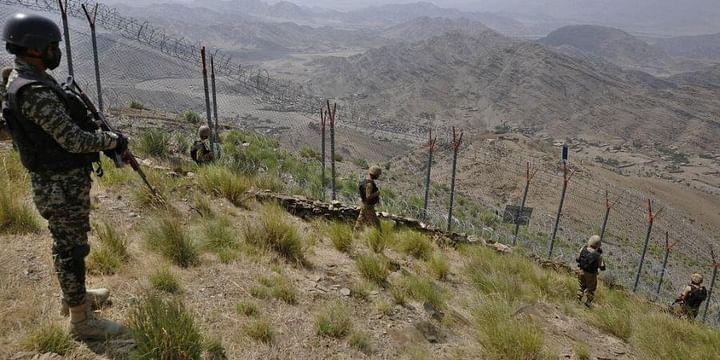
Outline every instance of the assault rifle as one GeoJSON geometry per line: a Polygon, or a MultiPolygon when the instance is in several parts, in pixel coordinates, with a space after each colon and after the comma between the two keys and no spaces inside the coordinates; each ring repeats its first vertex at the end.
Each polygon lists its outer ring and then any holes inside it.
{"type": "MultiPolygon", "coordinates": [[[[155,188],[151,185],[137,160],[130,150],[126,149],[123,153],[119,153],[113,150],[106,151],[105,154],[112,159],[117,168],[122,168],[127,163],[141,178],[152,194],[159,199],[163,199],[155,188]]],[[[112,132],[117,134],[121,134],[114,130],[103,114],[98,111],[95,105],[89,97],[82,90],[71,75],[64,85],[65,89],[78,96],[92,114],[95,120],[99,122],[100,128],[104,131],[112,132]]]]}

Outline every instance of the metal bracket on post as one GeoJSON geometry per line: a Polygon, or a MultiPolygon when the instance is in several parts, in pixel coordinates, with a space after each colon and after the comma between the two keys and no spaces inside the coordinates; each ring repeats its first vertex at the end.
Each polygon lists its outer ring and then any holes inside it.
{"type": "Polygon", "coordinates": [[[652,205],[652,201],[648,198],[648,226],[646,235],[644,245],[635,280],[633,288],[633,292],[636,292],[641,274],[651,235],[651,233],[655,218],[661,212],[653,213],[652,205]]]}
{"type": "Polygon", "coordinates": [[[665,236],[665,253],[661,272],[656,292],[657,296],[660,294],[661,288],[663,282],[669,256],[670,253],[673,247],[679,243],[679,239],[670,244],[669,239],[669,233],[670,232],[666,231],[665,236]]]}
{"type": "Polygon", "coordinates": [[[68,75],[74,77],[74,70],[72,58],[72,50],[70,38],[69,34],[68,13],[68,0],[66,0],[63,4],[63,0],[58,0],[59,8],[61,15],[63,26],[64,35],[64,39],[66,47],[66,52],[65,56],[67,60],[68,68],[68,75]]]}
{"type": "Polygon", "coordinates": [[[512,245],[515,246],[517,242],[519,231],[520,224],[519,219],[520,215],[522,214],[525,207],[528,193],[530,184],[532,180],[536,175],[539,169],[535,169],[531,171],[531,167],[530,162],[527,162],[526,167],[525,186],[521,203],[519,211],[516,214],[514,219],[515,227],[514,232],[513,241],[512,245]]]}
{"type": "Polygon", "coordinates": [[[572,169],[569,173],[568,170],[567,161],[563,161],[563,185],[561,193],[561,198],[556,217],[552,234],[550,239],[548,253],[548,257],[551,258],[553,252],[555,239],[557,234],[558,229],[564,203],[567,188],[568,184],[575,173],[575,169],[572,169]]]}
{"type": "Polygon", "coordinates": [[[81,6],[87,18],[91,31],[91,38],[93,50],[94,63],[96,82],[97,95],[99,111],[102,113],[104,112],[104,104],[102,92],[101,78],[100,73],[98,52],[96,32],[96,22],[98,7],[97,2],[94,7],[91,15],[86,6],[86,4],[82,4],[81,6]]]}
{"type": "Polygon", "coordinates": [[[448,215],[447,232],[450,233],[452,229],[452,217],[454,201],[455,189],[456,178],[457,164],[457,157],[459,149],[462,144],[462,139],[464,134],[462,131],[458,133],[455,127],[452,128],[453,136],[453,152],[452,173],[451,182],[450,197],[450,201],[448,215]]]}
{"type": "Polygon", "coordinates": [[[708,311],[710,302],[711,301],[714,288],[715,281],[717,276],[718,269],[720,269],[720,264],[717,259],[713,248],[710,251],[713,264],[712,263],[713,270],[713,274],[711,279],[710,288],[709,288],[704,311],[703,316],[703,323],[705,323],[707,316],[708,311]]]}
{"type": "Polygon", "coordinates": [[[432,136],[432,129],[430,129],[429,134],[429,139],[427,144],[428,150],[428,159],[426,176],[423,209],[423,216],[427,222],[427,212],[429,201],[429,195],[431,183],[431,174],[433,159],[433,155],[436,144],[437,138],[432,136]]]}

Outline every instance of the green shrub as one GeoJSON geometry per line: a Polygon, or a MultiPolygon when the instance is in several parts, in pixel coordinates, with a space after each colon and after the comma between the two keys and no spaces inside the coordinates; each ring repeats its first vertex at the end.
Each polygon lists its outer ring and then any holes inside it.
{"type": "Polygon", "coordinates": [[[27,350],[34,351],[41,353],[54,353],[60,355],[66,355],[77,346],[70,333],[66,331],[63,327],[53,324],[46,324],[37,328],[28,334],[23,340],[23,345],[27,350]]]}
{"type": "Polygon", "coordinates": [[[342,338],[348,335],[352,328],[352,323],[346,307],[338,302],[324,308],[315,316],[315,322],[317,334],[323,336],[337,338],[342,338]]]}
{"type": "Polygon", "coordinates": [[[346,224],[337,222],[331,222],[326,227],[326,234],[331,240],[336,250],[343,252],[348,252],[351,250],[353,242],[353,232],[352,227],[346,224]]]}
{"type": "Polygon", "coordinates": [[[306,146],[303,146],[300,151],[300,156],[304,158],[320,161],[321,161],[321,154],[317,151],[310,148],[306,146]]]}
{"type": "Polygon", "coordinates": [[[244,329],[246,334],[250,337],[258,341],[265,343],[272,343],[274,336],[274,331],[270,322],[264,319],[254,319],[245,325],[244,329]]]}
{"type": "Polygon", "coordinates": [[[200,359],[203,348],[203,337],[192,316],[179,300],[167,300],[155,295],[148,295],[131,309],[128,320],[128,325],[135,343],[133,354],[136,358],[169,360],[174,359],[200,359]]]}
{"type": "Polygon", "coordinates": [[[365,354],[368,355],[372,352],[372,347],[370,337],[364,332],[355,331],[350,334],[349,343],[352,347],[365,354]]]}
{"type": "Polygon", "coordinates": [[[180,132],[174,133],[174,152],[181,154],[188,154],[191,147],[192,143],[191,139],[185,134],[180,132]]]}
{"type": "Polygon", "coordinates": [[[203,119],[202,118],[198,113],[191,110],[185,110],[181,115],[183,121],[188,122],[194,125],[198,125],[203,119]]]}
{"type": "Polygon", "coordinates": [[[207,192],[219,197],[223,197],[230,201],[233,205],[246,208],[250,197],[246,194],[252,185],[249,179],[243,176],[238,175],[229,170],[228,168],[213,164],[200,168],[198,172],[198,182],[200,187],[207,192]]]}
{"type": "Polygon", "coordinates": [[[178,218],[171,215],[164,215],[157,219],[151,221],[145,232],[145,238],[147,243],[150,248],[157,251],[177,265],[184,268],[199,264],[199,254],[196,245],[195,245],[178,218]]]}
{"type": "Polygon", "coordinates": [[[248,224],[244,232],[245,241],[256,246],[273,250],[287,259],[301,263],[305,263],[305,250],[303,243],[296,226],[288,221],[286,211],[276,204],[265,204],[261,210],[261,215],[259,220],[252,224],[248,224]]]}
{"type": "Polygon", "coordinates": [[[387,259],[380,255],[362,255],[357,257],[356,261],[356,265],[361,275],[367,279],[380,285],[385,285],[387,277],[389,273],[389,265],[387,259]]]}
{"type": "Polygon", "coordinates": [[[141,110],[145,109],[144,105],[138,101],[132,100],[129,105],[130,108],[133,109],[137,109],[141,110]]]}
{"type": "Polygon", "coordinates": [[[397,235],[399,242],[400,250],[407,255],[413,256],[413,257],[426,260],[431,257],[433,250],[432,246],[428,238],[424,235],[414,231],[403,231],[397,235]]]}
{"type": "Polygon", "coordinates": [[[169,268],[165,267],[158,270],[149,276],[149,280],[150,284],[156,289],[167,293],[174,294],[180,291],[180,283],[177,277],[171,272],[169,268]]]}
{"type": "Polygon", "coordinates": [[[167,132],[159,129],[147,129],[141,133],[136,143],[137,151],[143,155],[162,158],[166,157],[171,153],[170,148],[171,135],[167,132]]]}
{"type": "Polygon", "coordinates": [[[253,303],[243,302],[236,304],[236,309],[238,313],[248,317],[253,316],[257,316],[258,312],[257,306],[253,303]]]}

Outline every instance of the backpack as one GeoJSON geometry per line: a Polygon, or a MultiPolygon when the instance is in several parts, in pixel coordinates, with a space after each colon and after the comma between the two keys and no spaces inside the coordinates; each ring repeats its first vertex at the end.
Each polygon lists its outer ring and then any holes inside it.
{"type": "Polygon", "coordinates": [[[365,203],[369,205],[376,205],[380,202],[378,198],[373,199],[369,204],[367,201],[366,195],[367,196],[365,189],[368,182],[372,183],[373,190],[371,191],[375,192],[379,190],[373,180],[365,179],[361,181],[360,181],[358,185],[358,189],[360,197],[363,203],[365,203]]]}
{"type": "Polygon", "coordinates": [[[197,163],[201,162],[200,161],[198,156],[198,152],[202,150],[204,151],[205,147],[202,141],[195,141],[190,151],[191,158],[197,163]]]}
{"type": "Polygon", "coordinates": [[[685,300],[686,306],[695,308],[699,307],[702,302],[706,300],[708,294],[706,288],[703,286],[691,286],[692,289],[685,300]]]}
{"type": "Polygon", "coordinates": [[[577,261],[579,268],[583,270],[591,273],[595,273],[598,271],[600,254],[598,251],[592,252],[588,251],[587,247],[583,247],[577,261]]]}

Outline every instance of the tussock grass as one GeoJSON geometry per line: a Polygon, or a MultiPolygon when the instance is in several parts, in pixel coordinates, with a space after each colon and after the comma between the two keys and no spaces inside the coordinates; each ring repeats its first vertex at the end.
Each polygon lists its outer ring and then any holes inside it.
{"type": "Polygon", "coordinates": [[[39,219],[34,209],[25,201],[25,197],[17,195],[23,193],[19,185],[13,184],[0,179],[0,185],[4,191],[0,191],[0,234],[14,234],[19,235],[39,232],[41,227],[39,219]]]}
{"type": "Polygon", "coordinates": [[[325,232],[332,242],[333,245],[338,251],[347,253],[351,251],[353,243],[353,235],[352,228],[350,225],[338,222],[330,222],[325,227],[325,232]]]}
{"type": "Polygon", "coordinates": [[[357,331],[353,331],[348,340],[350,346],[367,355],[372,354],[372,346],[371,341],[369,335],[363,332],[357,331]]]}
{"type": "Polygon", "coordinates": [[[530,318],[524,317],[517,318],[514,314],[515,308],[503,299],[493,299],[487,298],[480,301],[474,312],[475,321],[474,322],[479,342],[483,345],[489,358],[498,359],[516,359],[520,360],[529,359],[549,359],[554,358],[543,351],[544,339],[542,329],[535,325],[530,318]]]}
{"type": "Polygon", "coordinates": [[[427,260],[431,257],[433,250],[430,240],[424,235],[414,231],[406,230],[397,234],[396,237],[398,241],[398,247],[404,254],[412,256],[419,259],[427,260]]]}
{"type": "Polygon", "coordinates": [[[95,226],[98,242],[92,249],[87,261],[87,269],[90,274],[101,275],[108,275],[115,274],[129,257],[127,250],[127,239],[118,233],[114,227],[107,223],[100,223],[95,226]]]}
{"type": "Polygon", "coordinates": [[[443,255],[439,254],[434,254],[427,262],[427,267],[430,273],[438,280],[446,280],[448,275],[450,271],[450,267],[448,261],[443,255]]]}
{"type": "Polygon", "coordinates": [[[585,343],[579,342],[575,344],[574,349],[575,357],[579,360],[590,360],[592,355],[589,346],[585,343]]]}
{"type": "Polygon", "coordinates": [[[236,174],[227,168],[216,164],[212,164],[207,166],[201,167],[198,171],[198,184],[203,190],[216,196],[222,197],[226,199],[236,206],[240,207],[247,208],[250,196],[245,193],[252,188],[252,183],[247,177],[236,174]]]}
{"type": "Polygon", "coordinates": [[[431,280],[421,278],[417,276],[407,276],[403,278],[401,288],[406,290],[408,295],[417,300],[431,305],[437,309],[440,309],[445,305],[446,297],[445,291],[431,280]]]}
{"type": "Polygon", "coordinates": [[[389,290],[395,304],[399,305],[404,306],[407,304],[407,289],[400,285],[395,284],[389,287],[389,290]]]}
{"type": "Polygon", "coordinates": [[[200,359],[204,345],[203,337],[192,316],[178,300],[167,300],[155,295],[148,295],[131,309],[128,320],[128,325],[135,343],[136,347],[132,354],[135,358],[168,360],[175,359],[200,359]]]}
{"type": "Polygon", "coordinates": [[[207,196],[197,193],[194,196],[194,208],[202,217],[207,218],[211,218],[215,217],[215,213],[213,209],[212,210],[212,205],[210,200],[207,196]]]}
{"type": "Polygon", "coordinates": [[[265,343],[270,343],[274,340],[275,332],[271,324],[268,320],[262,319],[253,319],[245,325],[244,330],[246,335],[258,341],[265,343]]]}
{"type": "MultiPolygon", "coordinates": [[[[133,192],[134,200],[140,208],[161,209],[168,209],[169,204],[160,199],[156,196],[147,188],[143,182],[138,180],[135,184],[135,187],[133,192]]],[[[177,180],[152,169],[146,169],[145,173],[149,181],[153,186],[162,199],[169,199],[167,195],[177,184],[177,180]]]]}
{"type": "Polygon", "coordinates": [[[134,177],[133,171],[126,168],[117,168],[112,160],[105,156],[101,156],[101,162],[104,173],[104,175],[99,178],[99,183],[110,188],[128,184],[131,182],[134,177]]]}
{"type": "Polygon", "coordinates": [[[141,132],[135,144],[135,148],[138,153],[148,156],[159,158],[167,157],[171,152],[171,137],[169,133],[160,129],[148,129],[141,132]]]}
{"type": "Polygon", "coordinates": [[[170,215],[163,215],[156,219],[152,220],[145,230],[145,238],[147,243],[150,248],[157,251],[177,265],[184,268],[199,264],[199,255],[197,247],[189,236],[179,219],[170,215]]]}
{"type": "Polygon", "coordinates": [[[204,236],[204,247],[209,250],[217,254],[222,263],[228,263],[236,259],[238,255],[238,251],[241,244],[237,233],[233,227],[229,218],[224,216],[216,219],[205,222],[203,226],[204,236]]]}
{"type": "Polygon", "coordinates": [[[380,228],[370,228],[365,231],[365,238],[368,248],[374,252],[378,254],[383,253],[387,246],[392,244],[394,240],[394,224],[390,222],[384,221],[380,221],[380,228]]]}
{"type": "Polygon", "coordinates": [[[19,153],[12,151],[10,152],[0,153],[0,181],[7,180],[13,183],[23,183],[27,184],[29,181],[29,174],[20,161],[19,153]]]}
{"type": "Polygon", "coordinates": [[[293,261],[304,264],[306,251],[302,239],[296,226],[288,220],[286,211],[278,205],[270,203],[263,206],[260,212],[261,216],[259,220],[246,226],[244,233],[245,241],[250,244],[263,248],[273,250],[287,259],[293,261]]]}
{"type": "Polygon", "coordinates": [[[335,338],[343,338],[349,334],[352,329],[352,323],[349,315],[349,311],[343,304],[336,302],[324,308],[316,314],[315,321],[316,330],[318,335],[335,338]]]}
{"type": "Polygon", "coordinates": [[[153,288],[167,293],[174,294],[179,292],[181,288],[180,282],[176,275],[171,272],[169,268],[164,267],[151,274],[149,278],[149,281],[153,288]]]}
{"type": "Polygon", "coordinates": [[[281,193],[286,190],[286,186],[278,176],[274,174],[266,173],[262,173],[264,174],[259,174],[253,177],[253,182],[256,188],[263,190],[268,190],[272,192],[281,193]]]}
{"type": "Polygon", "coordinates": [[[25,349],[42,353],[55,353],[59,355],[65,355],[69,353],[78,346],[74,341],[72,335],[64,328],[55,324],[45,324],[30,332],[23,340],[22,344],[25,349]]]}
{"type": "Polygon", "coordinates": [[[374,288],[372,284],[366,281],[358,281],[353,283],[350,289],[353,297],[363,300],[368,300],[369,297],[374,288]]]}
{"type": "Polygon", "coordinates": [[[227,356],[225,352],[225,349],[222,343],[221,339],[213,338],[206,338],[203,343],[203,348],[205,355],[204,359],[209,360],[220,360],[227,359],[227,356]]]}
{"type": "Polygon", "coordinates": [[[387,259],[381,255],[369,254],[371,255],[362,255],[357,257],[356,261],[356,265],[361,275],[368,280],[380,285],[385,285],[387,277],[389,273],[389,267],[387,259]]]}
{"type": "Polygon", "coordinates": [[[715,329],[697,325],[687,321],[675,318],[667,314],[657,313],[646,313],[634,324],[635,330],[631,342],[645,354],[648,359],[710,359],[720,357],[720,333],[715,329]]]}
{"type": "Polygon", "coordinates": [[[258,315],[259,312],[256,305],[253,303],[245,302],[241,302],[236,305],[236,309],[239,314],[250,317],[258,315]]]}
{"type": "Polygon", "coordinates": [[[254,296],[262,299],[271,297],[285,302],[292,305],[297,304],[298,292],[296,288],[285,276],[278,274],[268,277],[261,277],[259,281],[260,285],[252,288],[250,293],[254,296]]]}
{"type": "Polygon", "coordinates": [[[375,305],[375,307],[378,312],[384,316],[389,316],[392,314],[393,308],[393,304],[386,300],[379,300],[375,305]]]}

